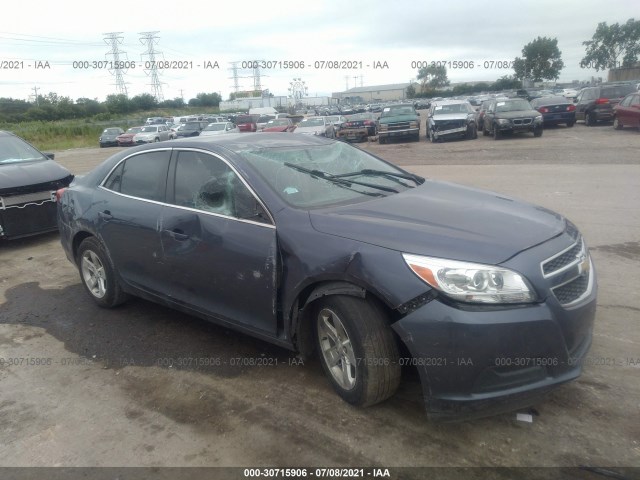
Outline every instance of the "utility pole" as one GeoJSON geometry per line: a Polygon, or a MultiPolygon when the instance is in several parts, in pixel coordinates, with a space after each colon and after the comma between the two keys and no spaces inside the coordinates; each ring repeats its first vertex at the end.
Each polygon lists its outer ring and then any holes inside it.
{"type": "Polygon", "coordinates": [[[145,73],[151,77],[151,84],[153,95],[158,103],[162,102],[164,100],[162,90],[162,83],[159,78],[156,56],[163,57],[162,52],[156,51],[154,47],[158,42],[159,38],[156,34],[160,32],[154,31],[152,32],[140,32],[141,37],[140,41],[144,46],[146,43],[147,51],[141,55],[147,58],[145,62],[145,73]]]}
{"type": "Polygon", "coordinates": [[[234,93],[238,93],[240,89],[239,82],[238,67],[238,63],[240,62],[235,61],[237,62],[230,62],[232,66],[230,69],[232,73],[232,77],[228,77],[232,79],[233,79],[233,88],[234,93]]]}
{"type": "Polygon", "coordinates": [[[39,106],[39,102],[38,95],[37,90],[38,92],[38,87],[35,87],[35,85],[32,89],[34,92],[36,106],[39,106]]]}
{"type": "Polygon", "coordinates": [[[124,74],[128,70],[122,66],[129,62],[122,61],[122,58],[127,59],[126,52],[119,50],[119,45],[123,44],[123,37],[119,35],[123,32],[111,32],[105,34],[104,42],[111,47],[111,51],[106,54],[107,57],[111,56],[111,64],[115,67],[108,70],[110,73],[115,76],[116,84],[116,90],[118,94],[128,95],[126,84],[124,80],[124,74]]]}

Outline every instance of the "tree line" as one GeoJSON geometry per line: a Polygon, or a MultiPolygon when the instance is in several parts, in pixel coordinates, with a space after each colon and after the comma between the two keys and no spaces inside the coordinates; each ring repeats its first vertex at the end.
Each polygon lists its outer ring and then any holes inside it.
{"type": "MultiPolygon", "coordinates": [[[[523,47],[521,56],[516,57],[513,62],[514,73],[510,76],[505,76],[493,83],[480,83],[476,85],[460,85],[446,92],[440,90],[450,85],[445,66],[430,66],[419,69],[417,74],[418,88],[410,85],[408,93],[414,97],[427,96],[435,96],[439,93],[458,94],[506,89],[521,88],[523,79],[538,82],[545,80],[557,80],[564,66],[557,38],[538,37],[523,47]]],[[[583,68],[595,69],[596,71],[637,66],[640,55],[640,21],[631,18],[624,23],[616,23],[609,25],[605,22],[599,23],[591,40],[581,42],[585,48],[585,54],[580,64],[583,68]]]]}
{"type": "Polygon", "coordinates": [[[101,102],[96,99],[84,98],[73,99],[51,92],[45,95],[38,95],[34,102],[28,102],[20,99],[0,98],[0,122],[13,123],[19,123],[25,121],[48,121],[91,118],[98,120],[108,120],[115,116],[120,116],[140,112],[147,112],[159,109],[178,109],[188,107],[200,107],[205,108],[218,107],[222,99],[218,93],[199,93],[193,98],[186,102],[180,97],[169,100],[158,102],[154,96],[146,93],[129,98],[123,94],[108,95],[105,101],[101,102]]]}

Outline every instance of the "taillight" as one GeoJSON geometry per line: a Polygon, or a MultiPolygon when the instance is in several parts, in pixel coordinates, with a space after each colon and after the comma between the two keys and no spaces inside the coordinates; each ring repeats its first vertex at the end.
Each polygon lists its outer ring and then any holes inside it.
{"type": "Polygon", "coordinates": [[[610,103],[608,98],[600,98],[595,101],[596,106],[597,105],[606,104],[610,103]]]}
{"type": "Polygon", "coordinates": [[[59,189],[55,192],[55,194],[56,202],[60,203],[63,194],[66,189],[66,187],[59,189]]]}
{"type": "Polygon", "coordinates": [[[570,112],[575,111],[576,109],[575,105],[568,105],[567,107],[567,111],[570,112]]]}
{"type": "Polygon", "coordinates": [[[367,120],[363,123],[367,126],[369,126],[373,125],[373,122],[369,120],[367,120]]]}
{"type": "Polygon", "coordinates": [[[550,110],[546,107],[541,107],[537,110],[541,113],[548,113],[549,111],[550,110]]]}

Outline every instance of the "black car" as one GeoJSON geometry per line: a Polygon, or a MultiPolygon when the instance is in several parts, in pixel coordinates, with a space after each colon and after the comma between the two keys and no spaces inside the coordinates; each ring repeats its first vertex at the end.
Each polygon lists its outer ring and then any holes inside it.
{"type": "Polygon", "coordinates": [[[188,122],[183,125],[176,130],[177,137],[188,137],[199,136],[200,132],[206,128],[208,124],[206,121],[198,121],[194,122],[188,122]]]}
{"type": "Polygon", "coordinates": [[[498,99],[492,100],[487,109],[484,116],[483,135],[493,135],[494,139],[498,140],[506,133],[516,133],[531,132],[536,137],[540,137],[543,132],[543,118],[542,114],[535,110],[527,100],[520,98],[513,98],[509,99],[498,99]]]}
{"type": "Polygon", "coordinates": [[[568,127],[573,127],[576,120],[576,108],[574,104],[563,96],[554,96],[552,97],[541,97],[534,99],[530,102],[532,107],[542,114],[543,118],[543,123],[546,125],[553,125],[564,124],[568,127]]]}
{"type": "Polygon", "coordinates": [[[628,94],[635,92],[635,87],[631,84],[604,84],[598,86],[585,88],[578,94],[574,101],[576,108],[576,120],[584,120],[586,126],[593,126],[602,121],[613,121],[614,117],[614,107],[628,94]]]}
{"type": "Polygon", "coordinates": [[[428,411],[434,416],[475,416],[530,405],[551,388],[578,377],[591,342],[596,300],[596,277],[586,244],[575,226],[557,213],[489,192],[421,178],[346,143],[309,135],[270,133],[226,135],[214,140],[202,137],[140,147],[117,153],[59,194],[58,211],[62,245],[69,260],[78,266],[83,287],[98,306],[114,307],[134,294],[250,334],[307,356],[315,350],[334,389],[348,402],[358,405],[373,405],[393,395],[399,384],[403,364],[419,370],[428,411]]]}
{"type": "Polygon", "coordinates": [[[54,154],[44,154],[19,137],[11,133],[0,131],[0,240],[15,238],[57,230],[55,191],[68,185],[74,177],[71,173],[53,160],[54,154]]]}
{"type": "Polygon", "coordinates": [[[373,113],[359,113],[347,117],[345,122],[342,123],[341,128],[337,133],[337,137],[349,141],[364,141],[370,136],[375,136],[377,132],[377,116],[373,113]]]}
{"type": "Polygon", "coordinates": [[[117,137],[125,133],[122,128],[114,127],[106,128],[102,133],[99,138],[99,145],[101,148],[105,147],[114,146],[118,146],[118,142],[117,137]]]}

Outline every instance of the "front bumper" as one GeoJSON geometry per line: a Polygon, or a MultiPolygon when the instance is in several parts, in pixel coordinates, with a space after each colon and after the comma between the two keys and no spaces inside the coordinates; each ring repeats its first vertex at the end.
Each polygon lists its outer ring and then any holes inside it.
{"type": "Polygon", "coordinates": [[[432,129],[432,134],[435,139],[442,138],[455,138],[460,137],[466,135],[468,128],[467,124],[466,126],[450,129],[444,130],[436,130],[432,129]]]}
{"type": "Polygon", "coordinates": [[[419,135],[419,128],[408,128],[410,129],[390,130],[378,130],[378,136],[385,138],[396,137],[403,137],[414,136],[419,135]]]}
{"type": "MultiPolygon", "coordinates": [[[[403,364],[415,366],[419,372],[427,411],[430,417],[438,419],[460,419],[486,416],[532,405],[550,390],[579,376],[592,340],[592,333],[596,310],[597,284],[595,271],[590,263],[589,286],[581,296],[574,301],[566,299],[555,286],[556,292],[539,288],[546,280],[533,271],[529,278],[537,287],[540,303],[495,307],[456,304],[438,296],[391,325],[411,354],[411,358],[404,359],[403,364]]],[[[564,249],[567,245],[559,238],[514,257],[506,266],[525,272],[525,266],[564,249]]]]}
{"type": "Polygon", "coordinates": [[[0,239],[16,238],[48,232],[57,230],[56,202],[50,199],[18,205],[14,208],[0,208],[0,239]]]}

